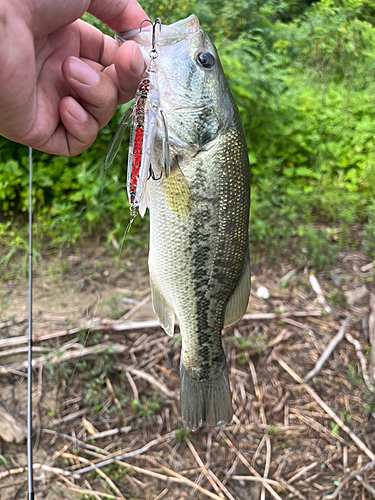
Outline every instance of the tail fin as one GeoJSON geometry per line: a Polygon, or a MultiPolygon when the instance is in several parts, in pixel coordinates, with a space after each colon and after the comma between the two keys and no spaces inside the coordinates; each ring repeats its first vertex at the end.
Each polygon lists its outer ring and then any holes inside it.
{"type": "Polygon", "coordinates": [[[224,356],[224,362],[210,380],[200,380],[200,376],[190,370],[185,368],[182,361],[180,367],[180,391],[181,413],[184,426],[189,430],[195,431],[205,423],[215,427],[220,427],[230,423],[233,415],[232,402],[232,398],[229,384],[227,363],[224,356]]]}

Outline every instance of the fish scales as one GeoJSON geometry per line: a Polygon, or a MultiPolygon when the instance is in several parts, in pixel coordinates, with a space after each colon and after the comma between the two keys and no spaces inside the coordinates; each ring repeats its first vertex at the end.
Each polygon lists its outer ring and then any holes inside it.
{"type": "MultiPolygon", "coordinates": [[[[250,279],[248,239],[250,172],[246,142],[239,114],[220,64],[215,48],[201,29],[195,15],[169,27],[164,25],[157,40],[158,58],[155,68],[161,108],[166,118],[169,138],[170,160],[170,175],[157,181],[150,179],[147,183],[146,202],[150,212],[150,242],[149,265],[151,287],[154,310],[167,333],[173,335],[175,317],[179,323],[182,339],[180,374],[182,420],[187,428],[195,430],[205,423],[215,426],[231,422],[233,414],[227,367],[222,342],[221,329],[238,320],[245,311],[249,297],[250,279]]],[[[163,170],[162,133],[156,134],[152,155],[152,168],[158,176],[163,170]]],[[[146,55],[149,48],[149,39],[143,34],[128,37],[138,42],[146,55]]]]}

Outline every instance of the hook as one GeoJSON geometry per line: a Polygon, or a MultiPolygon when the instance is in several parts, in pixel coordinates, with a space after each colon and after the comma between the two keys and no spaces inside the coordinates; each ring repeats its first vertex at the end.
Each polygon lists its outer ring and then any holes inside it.
{"type": "Polygon", "coordinates": [[[152,47],[149,55],[151,59],[156,59],[158,56],[158,54],[155,47],[156,43],[156,26],[159,25],[159,32],[161,32],[161,22],[160,18],[157,18],[154,23],[149,19],[143,20],[140,24],[140,32],[142,31],[142,27],[143,23],[148,22],[152,25],[152,47]]]}
{"type": "Polygon", "coordinates": [[[151,178],[156,181],[160,180],[162,176],[162,172],[161,172],[159,177],[156,177],[151,165],[150,163],[149,171],[149,175],[147,179],[148,181],[151,178]]]}

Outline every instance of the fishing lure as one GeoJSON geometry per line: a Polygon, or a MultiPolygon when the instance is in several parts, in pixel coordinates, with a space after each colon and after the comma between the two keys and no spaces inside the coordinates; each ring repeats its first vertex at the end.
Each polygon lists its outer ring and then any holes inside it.
{"type": "MultiPolygon", "coordinates": [[[[140,26],[140,32],[144,22],[150,22],[152,26],[152,42],[150,54],[151,62],[137,90],[133,107],[128,110],[115,133],[109,148],[105,162],[105,169],[111,165],[120,147],[127,126],[132,120],[128,159],[127,189],[131,212],[130,225],[140,210],[142,217],[145,209],[141,206],[146,190],[146,184],[149,179],[159,180],[162,174],[157,178],[152,170],[151,159],[156,134],[158,127],[163,131],[164,176],[169,177],[170,168],[169,163],[169,148],[168,135],[165,115],[160,108],[160,94],[158,89],[155,68],[155,61],[158,56],[156,48],[156,26],[159,25],[161,31],[161,22],[159,18],[153,23],[149,20],[143,21],[140,26]]],[[[116,34],[117,39],[122,42],[121,36],[116,34]]]]}

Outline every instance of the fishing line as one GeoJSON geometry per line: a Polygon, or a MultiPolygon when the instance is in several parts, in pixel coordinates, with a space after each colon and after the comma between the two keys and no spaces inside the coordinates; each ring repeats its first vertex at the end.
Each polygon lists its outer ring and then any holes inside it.
{"type": "Polygon", "coordinates": [[[29,274],[28,279],[29,289],[28,306],[29,310],[28,317],[28,368],[27,391],[27,445],[28,467],[28,500],[34,500],[33,469],[32,427],[32,189],[33,173],[32,152],[32,148],[29,146],[29,255],[28,253],[29,265],[28,270],[29,274]]]}

